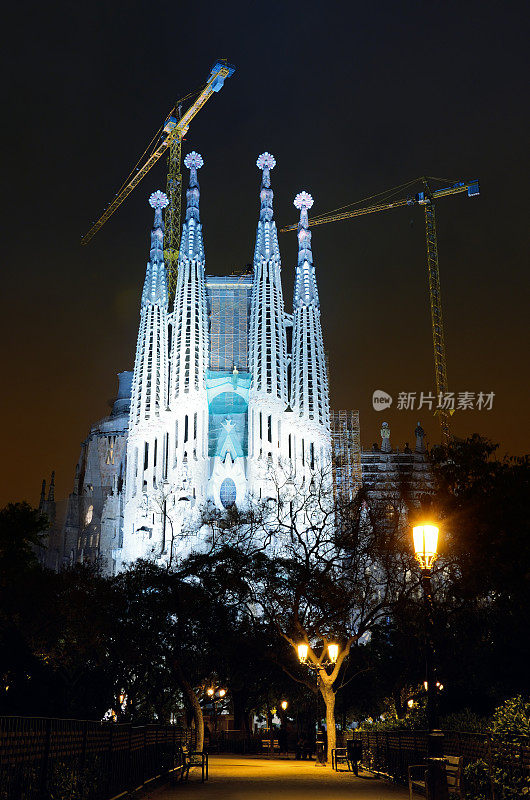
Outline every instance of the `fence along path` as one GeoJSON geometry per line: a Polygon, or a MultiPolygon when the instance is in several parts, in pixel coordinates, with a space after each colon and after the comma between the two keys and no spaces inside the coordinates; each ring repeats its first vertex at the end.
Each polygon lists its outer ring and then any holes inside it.
{"type": "Polygon", "coordinates": [[[20,796],[27,800],[43,800],[48,797],[68,798],[83,789],[90,800],[107,800],[122,793],[142,786],[160,775],[167,774],[179,764],[182,746],[195,747],[194,731],[176,726],[155,724],[139,726],[106,722],[20,717],[0,717],[0,800],[17,800],[20,796]]]}
{"type": "MultiPolygon", "coordinates": [[[[523,788],[530,790],[530,737],[519,735],[494,735],[448,731],[444,735],[444,755],[462,756],[464,767],[479,762],[483,764],[484,787],[492,798],[497,795],[501,786],[515,792],[523,788]]],[[[362,731],[354,733],[354,738],[362,740],[363,754],[362,763],[381,775],[385,775],[403,783],[407,782],[408,765],[423,763],[427,756],[427,731],[362,731]]]]}

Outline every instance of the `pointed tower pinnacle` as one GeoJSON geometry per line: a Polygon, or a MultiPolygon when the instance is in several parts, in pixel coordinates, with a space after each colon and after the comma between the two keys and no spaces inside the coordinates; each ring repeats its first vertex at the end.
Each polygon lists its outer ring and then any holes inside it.
{"type": "Polygon", "coordinates": [[[166,269],[164,264],[163,255],[164,226],[162,216],[162,209],[168,205],[168,198],[162,191],[156,191],[149,197],[149,204],[155,211],[154,225],[151,234],[150,261],[148,262],[142,298],[142,305],[156,304],[167,308],[168,298],[166,269]]]}
{"type": "Polygon", "coordinates": [[[206,370],[208,366],[208,323],[205,280],[205,257],[199,211],[200,191],[196,173],[204,164],[203,157],[193,150],[184,159],[185,166],[190,170],[189,187],[187,191],[187,207],[182,232],[178,264],[178,274],[175,295],[173,348],[172,352],[170,400],[190,392],[204,390],[206,370]]]}
{"type": "Polygon", "coordinates": [[[187,192],[187,204],[185,220],[183,227],[180,248],[179,258],[204,259],[204,250],[199,211],[200,189],[198,181],[197,172],[204,165],[204,161],[201,155],[195,151],[191,151],[184,159],[184,165],[190,170],[189,185],[187,192]]]}
{"type": "Polygon", "coordinates": [[[262,182],[260,194],[260,216],[256,240],[254,263],[261,258],[269,259],[271,258],[280,259],[276,226],[273,220],[273,190],[271,189],[270,172],[276,165],[276,161],[273,155],[268,152],[264,152],[258,158],[256,164],[259,169],[262,170],[262,182]]]}
{"type": "Polygon", "coordinates": [[[54,491],[55,493],[55,471],[52,471],[48,494],[48,502],[54,502],[55,500],[54,491]]]}
{"type": "Polygon", "coordinates": [[[40,512],[43,508],[46,501],[46,481],[44,478],[42,481],[40,498],[39,502],[39,506],[38,508],[40,512]]]}
{"type": "Polygon", "coordinates": [[[300,220],[298,226],[298,240],[299,246],[294,301],[295,306],[313,304],[319,307],[319,301],[311,245],[311,234],[308,221],[308,210],[312,207],[314,202],[312,196],[308,193],[303,191],[296,195],[294,202],[295,207],[300,210],[300,220]]]}
{"type": "Polygon", "coordinates": [[[154,224],[151,235],[150,259],[147,265],[145,280],[141,303],[140,320],[132,388],[130,417],[131,425],[139,424],[164,410],[167,405],[168,348],[167,339],[167,321],[168,299],[167,278],[163,255],[164,226],[162,218],[162,209],[168,205],[168,198],[162,191],[156,191],[149,197],[149,203],[155,212],[154,224]]]}
{"type": "Polygon", "coordinates": [[[277,165],[274,156],[268,152],[264,152],[258,158],[256,164],[262,172],[262,181],[260,193],[260,214],[257,229],[254,259],[254,280],[249,331],[249,368],[252,375],[252,392],[266,394],[281,401],[283,408],[288,401],[287,382],[287,352],[284,305],[281,281],[281,264],[276,225],[273,218],[273,192],[270,185],[270,171],[277,165]]]}
{"type": "Polygon", "coordinates": [[[313,206],[313,197],[304,191],[295,196],[294,206],[300,210],[300,221],[298,227],[298,236],[299,248],[293,302],[294,309],[293,320],[291,407],[298,416],[316,422],[327,435],[329,431],[329,398],[327,374],[320,316],[319,301],[313,260],[307,210],[313,206]]]}

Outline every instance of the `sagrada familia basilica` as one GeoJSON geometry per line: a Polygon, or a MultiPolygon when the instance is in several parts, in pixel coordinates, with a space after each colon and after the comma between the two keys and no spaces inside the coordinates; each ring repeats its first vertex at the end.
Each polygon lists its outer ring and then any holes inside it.
{"type": "MultiPolygon", "coordinates": [[[[164,210],[169,200],[158,190],[148,200],[155,214],[142,296],[134,372],[119,373],[119,393],[110,415],[93,426],[82,448],[63,526],[51,530],[46,562],[53,568],[80,560],[99,561],[107,574],[115,573],[138,558],[149,558],[165,564],[176,531],[188,550],[199,538],[205,508],[227,509],[235,504],[240,510],[277,496],[279,482],[287,478],[298,493],[306,491],[314,474],[329,472],[335,491],[356,492],[362,480],[370,493],[380,498],[404,478],[415,492],[430,482],[421,426],[416,429],[416,449],[391,450],[388,426],[382,428],[382,445],[361,454],[356,412],[330,412],[328,380],[316,276],[308,217],[314,199],[305,191],[298,193],[293,203],[299,211],[298,246],[292,313],[286,313],[281,280],[281,260],[274,214],[271,173],[276,163],[271,153],[262,153],[256,163],[262,174],[259,216],[252,269],[238,275],[218,277],[206,275],[198,174],[204,159],[193,151],[183,161],[189,172],[186,214],[182,230],[174,304],[170,308],[167,271],[164,262],[164,210]]],[[[54,519],[53,483],[47,498],[43,487],[40,507],[54,519]]]]}

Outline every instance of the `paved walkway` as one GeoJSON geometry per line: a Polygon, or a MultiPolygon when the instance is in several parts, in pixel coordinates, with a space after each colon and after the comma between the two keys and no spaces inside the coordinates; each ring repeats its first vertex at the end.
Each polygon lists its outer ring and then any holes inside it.
{"type": "Polygon", "coordinates": [[[329,767],[316,767],[315,762],[237,756],[210,756],[210,780],[202,785],[200,781],[200,770],[191,770],[188,784],[178,784],[173,787],[161,787],[148,792],[146,800],[228,800],[269,800],[274,797],[283,800],[361,800],[403,800],[409,796],[407,791],[368,776],[356,778],[353,773],[332,771],[329,767]]]}

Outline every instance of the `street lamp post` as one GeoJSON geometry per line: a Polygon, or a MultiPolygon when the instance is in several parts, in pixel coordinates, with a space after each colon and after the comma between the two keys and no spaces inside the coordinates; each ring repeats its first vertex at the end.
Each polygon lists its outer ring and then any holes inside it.
{"type": "MultiPolygon", "coordinates": [[[[317,679],[317,717],[318,715],[318,703],[321,692],[322,672],[327,673],[326,666],[335,666],[339,655],[339,648],[338,644],[332,643],[327,646],[328,656],[328,660],[319,659],[317,663],[312,663],[308,658],[309,646],[305,643],[300,643],[297,647],[298,656],[300,663],[306,666],[311,670],[315,671],[317,679]]],[[[327,756],[325,752],[324,742],[323,738],[318,739],[319,730],[317,733],[317,756],[315,766],[325,766],[325,760],[327,756]]],[[[320,729],[320,720],[318,724],[320,729]]]]}
{"type": "Polygon", "coordinates": [[[425,608],[426,640],[426,678],[427,700],[428,744],[427,797],[431,800],[447,800],[448,792],[443,745],[444,740],[443,733],[438,727],[438,722],[436,704],[436,687],[434,671],[434,652],[433,635],[434,625],[431,574],[432,567],[438,555],[437,550],[439,528],[434,525],[425,524],[413,527],[413,537],[415,556],[421,566],[421,579],[425,608]]]}
{"type": "Polygon", "coordinates": [[[215,698],[216,692],[221,700],[223,698],[226,696],[226,689],[222,688],[210,686],[206,691],[206,693],[210,699],[212,704],[214,725],[214,731],[217,732],[217,723],[216,702],[216,696],[215,698]]]}

